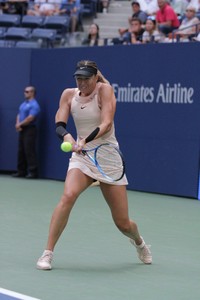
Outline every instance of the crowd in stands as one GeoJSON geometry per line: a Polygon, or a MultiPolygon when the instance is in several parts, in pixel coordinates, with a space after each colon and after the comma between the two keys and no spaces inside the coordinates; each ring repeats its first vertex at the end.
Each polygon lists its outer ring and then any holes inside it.
{"type": "MultiPolygon", "coordinates": [[[[110,44],[113,45],[127,45],[144,43],[156,43],[160,42],[183,41],[199,41],[200,25],[200,0],[139,0],[130,2],[130,16],[127,20],[127,28],[119,28],[119,35],[112,38],[110,44]]],[[[29,0],[0,0],[0,14],[18,14],[22,16],[40,16],[44,18],[52,16],[65,16],[69,18],[69,27],[66,33],[72,35],[78,31],[83,31],[83,25],[82,20],[84,12],[84,8],[89,5],[94,18],[96,17],[96,12],[109,14],[109,8],[110,2],[116,0],[29,0]]],[[[107,44],[107,40],[100,37],[100,30],[99,25],[91,21],[89,28],[84,37],[79,45],[86,46],[99,46],[107,44]]],[[[0,27],[2,26],[0,22],[0,27]]]]}
{"type": "Polygon", "coordinates": [[[131,44],[164,42],[177,41],[198,41],[197,37],[200,31],[200,1],[174,0],[170,1],[166,0],[149,0],[151,1],[140,0],[131,2],[132,10],[132,16],[128,20],[129,27],[125,28],[119,28],[119,37],[113,39],[114,44],[121,44],[126,45],[131,44]]]}

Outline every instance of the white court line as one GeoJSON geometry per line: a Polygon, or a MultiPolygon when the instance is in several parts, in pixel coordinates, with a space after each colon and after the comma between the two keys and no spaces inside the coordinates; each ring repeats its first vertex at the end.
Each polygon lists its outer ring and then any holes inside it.
{"type": "Polygon", "coordinates": [[[8,290],[1,288],[0,289],[0,295],[2,292],[2,294],[17,298],[20,300],[39,300],[41,299],[31,297],[18,293],[8,290]]]}

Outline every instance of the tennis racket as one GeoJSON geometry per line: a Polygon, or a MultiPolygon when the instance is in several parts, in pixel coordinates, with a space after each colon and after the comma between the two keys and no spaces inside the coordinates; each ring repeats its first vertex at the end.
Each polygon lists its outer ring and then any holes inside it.
{"type": "Polygon", "coordinates": [[[122,153],[121,152],[117,147],[113,145],[108,143],[104,143],[92,149],[82,149],[82,154],[87,156],[97,168],[98,170],[108,181],[113,182],[118,181],[124,176],[125,172],[125,165],[122,153]]]}

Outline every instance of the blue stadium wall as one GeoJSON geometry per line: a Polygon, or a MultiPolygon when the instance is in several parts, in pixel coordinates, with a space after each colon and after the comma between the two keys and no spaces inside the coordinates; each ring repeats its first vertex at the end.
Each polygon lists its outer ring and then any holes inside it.
{"type": "MultiPolygon", "coordinates": [[[[185,44],[169,44],[82,48],[56,49],[0,49],[0,171],[9,171],[16,170],[17,154],[17,134],[14,126],[19,104],[23,101],[23,90],[26,85],[34,85],[37,89],[37,97],[42,109],[39,125],[40,130],[39,134],[38,145],[40,168],[40,177],[63,180],[65,176],[68,165],[69,154],[62,153],[59,148],[60,143],[55,134],[54,118],[63,89],[76,86],[72,75],[77,61],[84,59],[95,60],[105,76],[113,86],[118,103],[115,120],[116,126],[116,134],[125,157],[127,176],[129,180],[128,188],[134,190],[198,198],[199,167],[200,155],[200,43],[187,43],[185,44]]],[[[75,135],[73,121],[69,120],[68,129],[75,135]]]]}

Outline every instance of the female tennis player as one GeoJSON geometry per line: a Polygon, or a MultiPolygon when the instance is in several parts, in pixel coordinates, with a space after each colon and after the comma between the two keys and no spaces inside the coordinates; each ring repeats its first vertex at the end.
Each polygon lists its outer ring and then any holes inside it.
{"type": "MultiPolygon", "coordinates": [[[[85,60],[77,63],[77,67],[74,76],[77,84],[77,88],[68,88],[64,90],[61,96],[59,108],[56,114],[55,120],[57,129],[56,132],[63,141],[70,142],[73,146],[73,152],[70,160],[65,182],[63,194],[53,213],[49,230],[49,235],[45,251],[39,259],[37,263],[37,268],[43,270],[51,270],[54,248],[59,238],[67,224],[71,210],[79,195],[96,180],[100,182],[100,187],[103,195],[111,211],[114,222],[120,231],[129,238],[131,243],[135,246],[140,260],[146,264],[152,264],[152,256],[149,247],[145,244],[144,239],[140,236],[136,222],[129,219],[126,186],[128,182],[125,174],[120,180],[112,182],[102,175],[90,160],[85,158],[81,151],[84,148],[93,148],[103,143],[107,143],[118,146],[118,143],[115,136],[114,121],[113,123],[116,107],[116,100],[112,86],[109,83],[100,72],[95,62],[85,60]],[[73,117],[77,132],[77,139],[73,138],[71,134],[67,132],[66,126],[70,113],[73,117]]],[[[108,166],[112,170],[112,166],[108,166]]]]}

